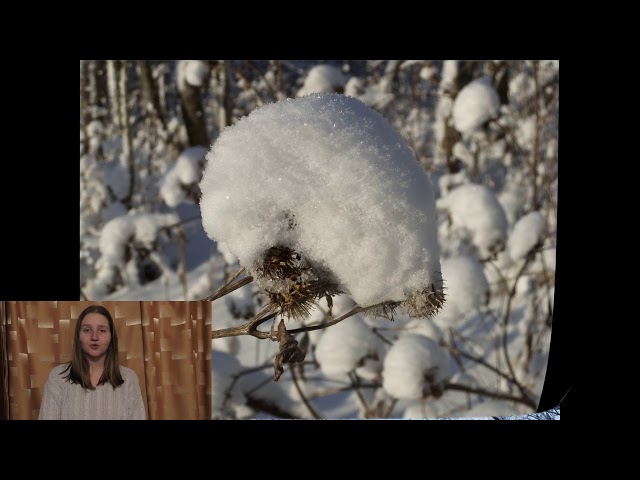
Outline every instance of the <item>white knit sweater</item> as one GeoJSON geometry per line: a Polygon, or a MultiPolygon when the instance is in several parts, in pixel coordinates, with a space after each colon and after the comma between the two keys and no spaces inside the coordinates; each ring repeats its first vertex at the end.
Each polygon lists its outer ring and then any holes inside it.
{"type": "Polygon", "coordinates": [[[81,385],[72,383],[65,379],[66,374],[60,375],[68,364],[62,364],[53,368],[45,385],[39,413],[39,419],[43,419],[112,420],[142,420],[146,419],[144,403],[138,378],[134,371],[124,366],[120,366],[120,371],[125,383],[114,389],[109,383],[98,386],[93,390],[85,390],[81,385]]]}

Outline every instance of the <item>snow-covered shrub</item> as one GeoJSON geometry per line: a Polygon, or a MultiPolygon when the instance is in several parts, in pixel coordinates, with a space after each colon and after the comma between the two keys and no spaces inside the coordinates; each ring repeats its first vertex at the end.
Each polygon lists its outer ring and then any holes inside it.
{"type": "Polygon", "coordinates": [[[224,130],[211,149],[201,184],[202,197],[200,202],[204,228],[212,239],[226,243],[229,249],[258,280],[258,285],[270,294],[272,302],[289,316],[301,317],[307,314],[313,300],[342,291],[349,294],[360,306],[367,306],[387,301],[406,302],[416,317],[434,313],[441,304],[441,280],[435,220],[435,206],[431,182],[404,140],[382,116],[358,100],[338,94],[315,94],[266,105],[224,130]]]}

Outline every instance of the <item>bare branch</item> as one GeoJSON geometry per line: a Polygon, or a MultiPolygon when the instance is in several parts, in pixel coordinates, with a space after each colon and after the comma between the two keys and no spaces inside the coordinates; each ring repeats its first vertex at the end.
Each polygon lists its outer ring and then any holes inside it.
{"type": "Polygon", "coordinates": [[[357,374],[353,371],[349,371],[348,375],[352,383],[353,388],[355,392],[365,411],[365,418],[372,418],[373,414],[370,409],[359,388],[359,380],[357,374]]]}
{"type": "Polygon", "coordinates": [[[297,375],[296,375],[294,367],[292,364],[289,364],[289,368],[294,385],[302,401],[305,405],[311,414],[316,420],[321,418],[305,396],[298,383],[297,375]]]}
{"type": "Polygon", "coordinates": [[[250,335],[260,339],[267,339],[272,337],[271,332],[262,332],[257,330],[257,327],[263,323],[273,318],[277,315],[277,312],[272,312],[265,317],[263,316],[270,312],[270,306],[265,306],[256,317],[248,322],[238,327],[233,327],[212,331],[212,339],[235,336],[250,335]]]}
{"type": "Polygon", "coordinates": [[[295,419],[296,416],[280,407],[264,399],[251,396],[252,395],[247,395],[247,401],[246,405],[255,410],[264,412],[275,417],[286,419],[295,419]]]}
{"type": "Polygon", "coordinates": [[[188,292],[186,270],[186,263],[185,244],[186,242],[182,226],[177,227],[177,233],[179,260],[178,273],[183,289],[184,300],[188,302],[188,292]]]}
{"type": "Polygon", "coordinates": [[[246,285],[252,282],[254,277],[248,276],[241,280],[232,285],[232,283],[239,275],[245,271],[245,267],[242,267],[233,275],[215,292],[211,295],[203,299],[203,301],[213,301],[232,292],[233,291],[246,285]]]}
{"type": "Polygon", "coordinates": [[[507,299],[507,303],[503,320],[502,349],[503,347],[504,354],[508,369],[513,381],[520,391],[523,396],[527,396],[525,389],[517,380],[508,352],[508,326],[511,310],[511,303],[515,295],[517,283],[519,279],[524,272],[531,260],[532,256],[531,254],[526,257],[525,261],[517,274],[507,299]]]}
{"type": "Polygon", "coordinates": [[[536,403],[526,396],[518,397],[505,393],[494,391],[453,383],[447,383],[444,388],[446,390],[459,391],[464,392],[473,393],[493,398],[512,401],[523,404],[534,409],[538,408],[537,407],[536,403]]]}
{"type": "Polygon", "coordinates": [[[325,323],[320,324],[311,326],[302,327],[297,329],[289,330],[290,335],[291,334],[310,331],[321,329],[334,325],[344,320],[349,317],[362,312],[372,309],[387,305],[395,302],[383,302],[381,303],[366,307],[356,307],[347,313],[342,316],[338,318],[325,323]]]}

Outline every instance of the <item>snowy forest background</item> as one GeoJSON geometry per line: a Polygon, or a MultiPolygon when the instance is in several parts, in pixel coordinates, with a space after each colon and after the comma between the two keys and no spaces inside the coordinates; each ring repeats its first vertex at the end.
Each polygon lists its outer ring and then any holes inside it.
{"type": "MultiPolygon", "coordinates": [[[[287,369],[277,383],[273,377],[273,360],[278,351],[277,343],[248,336],[213,339],[213,409],[215,418],[428,418],[514,415],[535,412],[544,382],[551,334],[555,277],[557,198],[559,67],[558,61],[261,61],[141,61],[80,61],[80,298],[92,300],[199,300],[208,297],[240,267],[229,250],[207,238],[201,222],[199,184],[205,164],[205,156],[222,129],[264,104],[313,93],[335,92],[358,98],[387,118],[407,142],[434,185],[438,217],[438,238],[447,296],[445,307],[432,318],[415,320],[399,312],[393,319],[357,315],[329,328],[296,335],[307,351],[305,361],[287,369]],[[415,389],[389,388],[395,375],[417,384],[423,394],[414,395],[415,389]],[[405,358],[411,372],[396,370],[386,358],[395,345],[394,358],[405,358]],[[439,374],[429,373],[428,362],[440,362],[439,374]]],[[[266,300],[251,283],[213,302],[213,330],[242,325],[255,315],[266,300]]],[[[328,306],[323,299],[303,325],[317,324],[326,318],[328,306]]],[[[338,316],[352,307],[352,301],[344,295],[334,298],[333,312],[338,316]]]]}

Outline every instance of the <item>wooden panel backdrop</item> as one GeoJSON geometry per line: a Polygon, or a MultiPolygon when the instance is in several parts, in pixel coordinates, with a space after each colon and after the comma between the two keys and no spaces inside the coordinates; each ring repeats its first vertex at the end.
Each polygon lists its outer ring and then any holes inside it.
{"type": "Polygon", "coordinates": [[[139,377],[148,419],[211,419],[211,302],[195,302],[74,301],[5,301],[0,307],[2,362],[2,397],[3,417],[11,419],[37,419],[45,382],[51,369],[56,365],[71,360],[73,336],[78,315],[89,305],[103,305],[113,315],[118,335],[120,364],[133,369],[139,377]]]}

